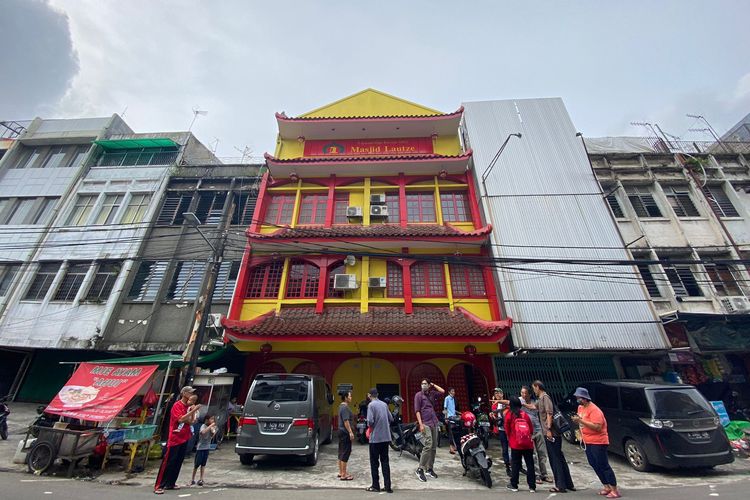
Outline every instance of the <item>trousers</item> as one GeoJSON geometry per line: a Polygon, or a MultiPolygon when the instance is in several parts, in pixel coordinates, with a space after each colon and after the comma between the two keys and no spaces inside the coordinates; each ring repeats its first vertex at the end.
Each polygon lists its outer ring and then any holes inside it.
{"type": "Polygon", "coordinates": [[[562,436],[556,435],[553,442],[545,438],[545,442],[551,469],[553,473],[556,488],[560,490],[566,490],[575,488],[571,477],[569,468],[562,450],[562,436]]]}
{"type": "Polygon", "coordinates": [[[383,442],[379,443],[369,443],[369,454],[372,482],[372,488],[380,490],[379,469],[379,464],[382,469],[384,483],[384,487],[386,490],[391,488],[391,484],[389,460],[389,442],[383,442]]]}
{"type": "Polygon", "coordinates": [[[616,486],[617,484],[615,474],[608,461],[608,445],[587,444],[585,452],[589,463],[598,477],[602,484],[616,486]]]}
{"type": "Polygon", "coordinates": [[[534,451],[533,449],[511,449],[510,453],[511,457],[511,473],[510,484],[517,489],[518,485],[522,459],[524,460],[526,467],[526,477],[528,486],[530,490],[536,490],[536,477],[534,469],[533,455],[534,451]]]}
{"type": "Polygon", "coordinates": [[[545,438],[541,432],[537,432],[532,435],[533,440],[537,459],[537,471],[538,475],[542,478],[547,478],[548,472],[546,464],[547,458],[547,454],[545,442],[545,438]]]}
{"type": "Polygon", "coordinates": [[[179,445],[169,446],[163,459],[161,464],[155,485],[155,489],[172,489],[176,484],[180,471],[188,446],[188,441],[179,445]]]}
{"type": "Polygon", "coordinates": [[[438,426],[436,425],[429,426],[425,425],[423,434],[425,439],[425,443],[420,457],[419,468],[426,470],[432,470],[434,465],[438,436],[438,426]]]}

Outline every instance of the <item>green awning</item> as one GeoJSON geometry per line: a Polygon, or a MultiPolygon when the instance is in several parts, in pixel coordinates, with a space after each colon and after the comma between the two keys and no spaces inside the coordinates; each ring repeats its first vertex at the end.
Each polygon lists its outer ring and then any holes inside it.
{"type": "MultiPolygon", "coordinates": [[[[181,367],[187,364],[183,359],[182,355],[169,353],[161,353],[150,355],[133,357],[102,359],[101,360],[87,361],[92,363],[113,364],[129,364],[138,365],[157,364],[162,368],[166,368],[170,361],[172,362],[172,367],[177,368],[181,367]]],[[[207,363],[214,361],[222,357],[227,349],[220,349],[199,357],[198,364],[207,363]]]]}
{"type": "Polygon", "coordinates": [[[93,142],[108,151],[162,147],[178,147],[179,144],[168,138],[139,138],[135,139],[98,140],[93,142]]]}

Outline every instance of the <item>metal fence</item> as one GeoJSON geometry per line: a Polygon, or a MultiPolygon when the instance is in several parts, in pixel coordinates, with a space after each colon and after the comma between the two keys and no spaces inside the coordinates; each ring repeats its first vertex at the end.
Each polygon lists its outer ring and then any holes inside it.
{"type": "Polygon", "coordinates": [[[97,166],[135,166],[158,165],[169,165],[174,163],[178,156],[178,151],[164,152],[128,151],[122,152],[103,153],[97,162],[97,166]]]}
{"type": "Polygon", "coordinates": [[[649,137],[649,141],[656,152],[671,153],[704,154],[750,154],[750,142],[724,141],[693,141],[671,140],[667,142],[665,139],[649,137]]]}

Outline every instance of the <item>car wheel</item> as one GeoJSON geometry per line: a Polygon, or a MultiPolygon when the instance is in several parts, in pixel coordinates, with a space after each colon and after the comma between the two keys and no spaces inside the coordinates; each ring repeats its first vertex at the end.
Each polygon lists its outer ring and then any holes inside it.
{"type": "Polygon", "coordinates": [[[41,442],[35,444],[30,451],[27,458],[28,471],[37,474],[41,474],[47,470],[52,464],[55,458],[55,451],[51,443],[45,442],[41,442]]]}
{"type": "Polygon", "coordinates": [[[624,450],[626,459],[635,470],[641,472],[646,472],[652,469],[650,462],[649,462],[643,449],[634,439],[628,439],[625,443],[624,450]]]}
{"type": "Polygon", "coordinates": [[[305,457],[307,465],[312,466],[316,465],[318,459],[319,445],[319,436],[317,433],[314,438],[313,445],[313,452],[305,457]]]}
{"type": "Polygon", "coordinates": [[[241,454],[240,456],[239,454],[241,464],[247,466],[252,465],[254,457],[254,455],[252,454],[241,454]]]}

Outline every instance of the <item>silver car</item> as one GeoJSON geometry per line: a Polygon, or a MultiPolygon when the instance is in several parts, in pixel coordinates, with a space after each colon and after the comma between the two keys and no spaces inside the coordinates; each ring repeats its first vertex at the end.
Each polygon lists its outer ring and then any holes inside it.
{"type": "Polygon", "coordinates": [[[249,391],[241,420],[235,449],[244,465],[251,465],[255,455],[291,455],[304,456],[308,465],[316,465],[320,444],[330,443],[333,437],[331,407],[333,399],[330,389],[323,377],[303,374],[260,374],[255,377],[249,391]]]}

